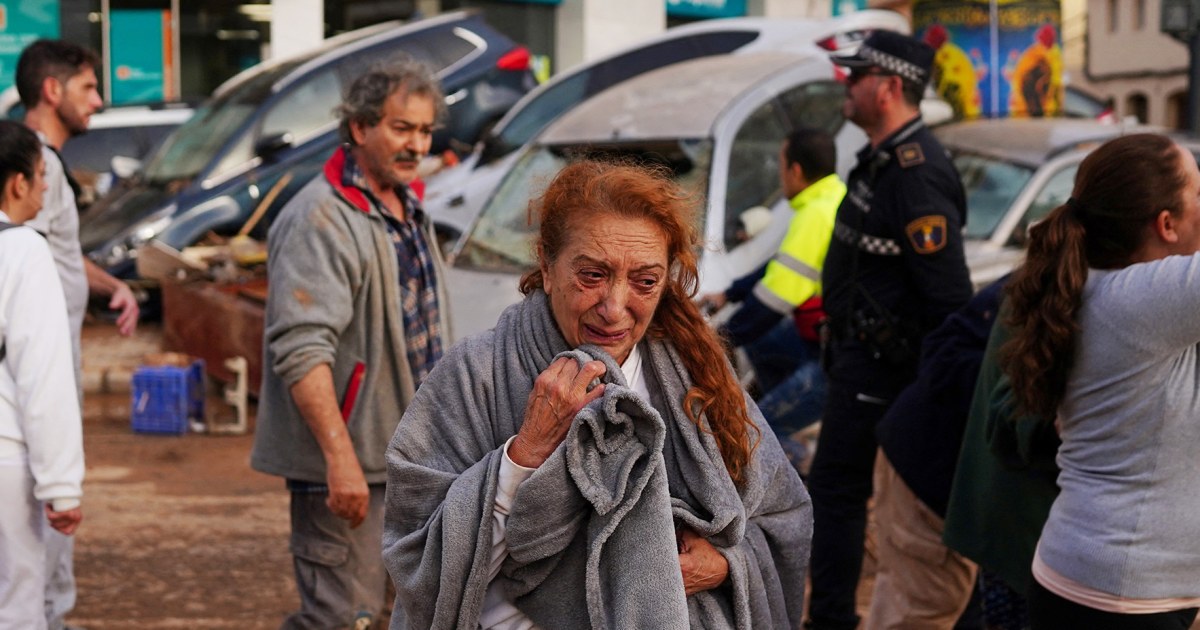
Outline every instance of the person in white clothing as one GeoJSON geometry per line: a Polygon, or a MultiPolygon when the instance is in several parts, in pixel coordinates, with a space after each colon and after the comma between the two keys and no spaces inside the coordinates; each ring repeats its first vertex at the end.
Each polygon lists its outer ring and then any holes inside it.
{"type": "MultiPolygon", "coordinates": [[[[41,138],[47,188],[43,210],[29,225],[44,235],[55,261],[64,296],[70,326],[77,393],[81,401],[81,330],[89,295],[109,298],[108,306],[117,313],[116,326],[122,335],[129,336],[135,329],[139,312],[138,303],[129,286],[111,275],[83,255],[79,235],[79,216],[76,200],[78,188],[58,152],[71,137],[86,133],[91,115],[102,105],[96,72],[100,62],[96,53],[71,42],[41,39],[23,49],[16,67],[16,86],[26,110],[25,124],[41,138]]],[[[47,544],[47,570],[49,574],[45,603],[47,620],[50,630],[64,630],[66,616],[74,606],[76,594],[73,566],[72,539],[51,532],[47,544]]]]}
{"type": "Polygon", "coordinates": [[[68,394],[76,391],[67,311],[50,249],[44,237],[31,228],[19,226],[39,212],[46,187],[40,141],[30,129],[12,121],[0,121],[0,304],[0,500],[0,600],[0,629],[40,630],[47,627],[43,603],[46,575],[46,538],[51,529],[70,536],[82,520],[81,500],[84,469],[80,409],[76,398],[68,394]]]}

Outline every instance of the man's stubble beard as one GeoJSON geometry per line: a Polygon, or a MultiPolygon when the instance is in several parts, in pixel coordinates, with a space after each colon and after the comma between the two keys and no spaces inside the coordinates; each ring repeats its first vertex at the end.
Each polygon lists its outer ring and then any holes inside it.
{"type": "Polygon", "coordinates": [[[86,134],[88,130],[86,122],[80,122],[78,118],[71,116],[64,105],[60,105],[56,112],[59,118],[67,130],[70,138],[86,134]]]}

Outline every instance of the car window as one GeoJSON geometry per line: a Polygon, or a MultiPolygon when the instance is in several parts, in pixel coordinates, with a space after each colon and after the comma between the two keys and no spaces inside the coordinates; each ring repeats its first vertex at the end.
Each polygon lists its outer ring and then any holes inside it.
{"type": "Polygon", "coordinates": [[[259,137],[265,138],[278,133],[290,133],[295,143],[299,144],[311,136],[314,132],[330,125],[336,118],[334,111],[341,99],[342,89],[336,70],[331,67],[317,73],[293,86],[274,103],[264,117],[259,137]]]}
{"type": "MultiPolygon", "coordinates": [[[[201,107],[193,119],[197,124],[187,123],[170,136],[159,151],[155,153],[145,172],[150,181],[163,183],[179,179],[188,179],[197,175],[206,167],[230,138],[256,110],[256,104],[229,104],[223,107],[201,107]]],[[[243,158],[238,158],[238,163],[248,158],[248,154],[243,158]]],[[[247,138],[247,134],[242,134],[241,138],[247,138]]],[[[228,152],[223,158],[229,159],[228,152]]]]}
{"type": "Polygon", "coordinates": [[[443,28],[413,33],[389,42],[366,49],[346,58],[339,64],[345,80],[349,83],[362,74],[364,70],[373,64],[397,56],[408,56],[424,64],[435,74],[442,71],[478,50],[477,45],[464,36],[459,34],[460,30],[470,35],[468,30],[457,27],[453,29],[443,28]]]}
{"type": "MultiPolygon", "coordinates": [[[[148,181],[162,183],[195,177],[202,172],[240,129],[246,121],[271,94],[272,85],[307,59],[303,58],[276,65],[251,77],[197,109],[196,114],[171,134],[149,160],[144,172],[148,181]]],[[[221,163],[241,163],[250,157],[240,155],[235,159],[227,154],[221,163]]],[[[239,148],[246,143],[238,142],[239,148]]]]}
{"type": "Polygon", "coordinates": [[[789,90],[778,96],[784,111],[793,129],[803,127],[821,129],[835,136],[845,122],[842,108],[846,93],[844,85],[835,80],[809,82],[789,90]]]}
{"type": "Polygon", "coordinates": [[[540,149],[531,153],[519,162],[503,181],[485,207],[456,261],[473,268],[500,271],[521,272],[533,265],[534,259],[528,243],[535,231],[527,214],[530,200],[539,197],[554,175],[566,165],[567,157],[547,149],[540,149]]]}
{"type": "Polygon", "coordinates": [[[588,76],[586,72],[581,72],[555,84],[525,105],[502,129],[498,128],[494,137],[489,143],[489,156],[495,159],[520,147],[561,114],[586,97],[588,76]]]}
{"type": "Polygon", "coordinates": [[[779,158],[781,143],[787,131],[773,100],[761,106],[747,118],[737,132],[731,145],[726,189],[724,239],[727,250],[731,250],[744,241],[738,237],[743,212],[756,206],[768,206],[781,196],[781,186],[779,174],[779,158]]]}
{"type": "MultiPolygon", "coordinates": [[[[515,164],[481,212],[455,259],[455,266],[499,272],[521,273],[534,265],[533,240],[539,224],[529,215],[530,201],[540,196],[553,177],[571,160],[582,157],[664,165],[683,189],[695,195],[698,203],[703,205],[711,159],[711,142],[707,140],[679,140],[639,143],[554,147],[538,147],[528,152],[515,164]]],[[[702,226],[704,219],[702,213],[697,219],[702,226]]]]}
{"type": "Polygon", "coordinates": [[[967,199],[968,219],[965,232],[966,238],[979,239],[989,239],[1033,174],[1032,169],[1005,161],[969,154],[958,154],[953,160],[962,180],[967,199]]]}
{"type": "Polygon", "coordinates": [[[72,170],[83,170],[98,173],[109,172],[112,156],[122,156],[141,159],[149,147],[145,147],[136,129],[123,127],[117,128],[93,129],[86,133],[72,138],[64,144],[62,154],[65,163],[70,165],[72,170]]]}
{"type": "Polygon", "coordinates": [[[447,68],[477,50],[477,46],[458,34],[458,28],[451,30],[439,30],[417,33],[402,40],[400,48],[414,57],[431,65],[434,72],[447,68]]]}
{"type": "Polygon", "coordinates": [[[230,146],[223,154],[221,158],[213,168],[211,172],[213,175],[217,175],[228,172],[241,165],[245,164],[254,157],[254,137],[247,133],[239,136],[234,145],[230,146]]]}
{"type": "Polygon", "coordinates": [[[524,145],[546,126],[575,104],[611,86],[654,69],[685,60],[725,53],[738,49],[757,39],[759,33],[748,31],[725,31],[704,33],[649,45],[598,63],[546,88],[534,98],[528,101],[497,129],[489,151],[490,158],[498,157],[524,145]]]}
{"type": "Polygon", "coordinates": [[[1075,163],[1064,167],[1053,174],[1039,192],[1027,210],[1013,230],[1008,242],[1009,245],[1024,246],[1029,226],[1039,221],[1060,205],[1064,204],[1070,196],[1073,190],[1075,176],[1079,166],[1075,163]]]}

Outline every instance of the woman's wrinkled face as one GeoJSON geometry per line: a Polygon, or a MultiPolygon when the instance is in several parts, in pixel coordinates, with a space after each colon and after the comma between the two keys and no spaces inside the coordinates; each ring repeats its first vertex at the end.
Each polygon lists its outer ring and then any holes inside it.
{"type": "Polygon", "coordinates": [[[643,337],[652,319],[668,280],[668,240],[661,227],[649,219],[624,219],[606,213],[576,220],[569,229],[569,237],[555,261],[541,263],[544,288],[550,299],[551,310],[558,326],[570,346],[592,344],[603,348],[619,363],[623,363],[633,348],[643,337]]]}

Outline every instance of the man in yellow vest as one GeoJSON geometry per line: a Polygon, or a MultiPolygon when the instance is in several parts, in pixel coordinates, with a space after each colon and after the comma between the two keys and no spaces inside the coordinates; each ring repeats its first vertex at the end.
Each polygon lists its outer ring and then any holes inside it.
{"type": "Polygon", "coordinates": [[[723,292],[702,296],[702,303],[715,310],[728,302],[741,302],[741,306],[721,328],[731,345],[743,347],[753,365],[760,392],[758,405],[794,464],[798,465],[806,456],[803,446],[788,436],[818,420],[824,405],[826,381],[819,364],[820,349],[816,325],[823,316],[821,305],[821,271],[832,234],[836,213],[847,188],[835,173],[836,153],[833,137],[825,131],[801,128],[788,135],[781,148],[780,173],[782,187],[794,212],[779,251],[765,266],[740,279],[723,292]]]}

